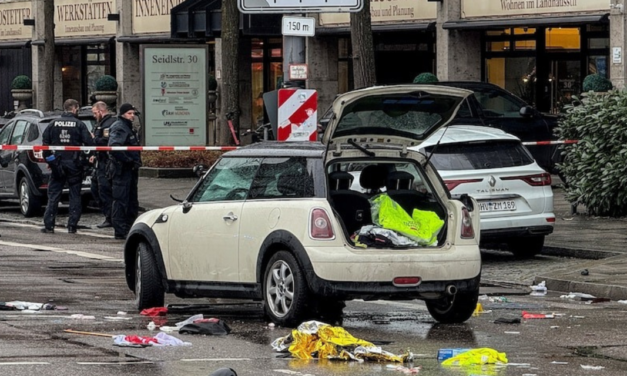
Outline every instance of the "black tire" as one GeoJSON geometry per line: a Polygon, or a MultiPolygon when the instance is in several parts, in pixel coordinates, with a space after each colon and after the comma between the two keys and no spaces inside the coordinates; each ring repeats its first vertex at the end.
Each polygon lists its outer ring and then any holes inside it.
{"type": "Polygon", "coordinates": [[[36,215],[41,211],[42,205],[42,200],[40,196],[36,196],[33,191],[30,187],[26,178],[27,177],[22,177],[19,182],[18,191],[20,206],[21,213],[26,217],[32,217],[36,215]]]}
{"type": "Polygon", "coordinates": [[[144,242],[140,242],[137,247],[135,271],[135,287],[134,291],[136,296],[135,303],[139,311],[149,308],[164,306],[164,296],[165,294],[155,257],[149,245],[144,242]]]}
{"type": "Polygon", "coordinates": [[[305,276],[293,255],[286,251],[279,251],[271,257],[266,266],[263,280],[264,310],[269,319],[273,322],[279,325],[288,327],[300,324],[300,320],[307,315],[310,296],[305,276]]]}
{"type": "Polygon", "coordinates": [[[428,310],[432,317],[437,321],[444,324],[452,324],[463,323],[469,319],[476,308],[480,291],[478,290],[463,292],[459,292],[452,297],[447,297],[437,300],[429,300],[425,301],[428,310]]]}
{"type": "Polygon", "coordinates": [[[543,250],[545,236],[536,236],[534,237],[528,237],[518,238],[509,242],[508,247],[509,251],[518,259],[526,259],[533,258],[543,250]]]}

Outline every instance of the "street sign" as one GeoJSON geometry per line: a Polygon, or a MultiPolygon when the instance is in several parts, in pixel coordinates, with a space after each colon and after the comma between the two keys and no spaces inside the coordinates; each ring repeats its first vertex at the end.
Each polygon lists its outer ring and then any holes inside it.
{"type": "Polygon", "coordinates": [[[308,78],[308,65],[306,64],[290,64],[289,67],[289,81],[303,80],[307,80],[308,78]]]}
{"type": "Polygon", "coordinates": [[[313,37],[315,34],[315,19],[307,17],[298,17],[284,16],[282,19],[282,34],[285,36],[308,36],[313,37]]]}
{"type": "Polygon", "coordinates": [[[359,12],[363,7],[363,0],[307,0],[304,5],[303,0],[238,0],[238,7],[241,12],[248,14],[271,13],[323,13],[328,12],[332,13],[353,12],[359,12]]]}

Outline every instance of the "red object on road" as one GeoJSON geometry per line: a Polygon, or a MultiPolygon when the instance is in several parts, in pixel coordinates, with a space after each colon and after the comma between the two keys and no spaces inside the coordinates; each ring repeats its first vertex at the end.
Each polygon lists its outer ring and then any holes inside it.
{"type": "Polygon", "coordinates": [[[522,311],[522,318],[525,319],[550,319],[554,318],[554,315],[552,314],[544,314],[534,313],[530,313],[526,311],[522,311]]]}
{"type": "Polygon", "coordinates": [[[155,307],[153,308],[145,309],[140,312],[141,315],[153,317],[158,316],[164,316],[167,314],[167,310],[168,311],[166,307],[155,307]]]}

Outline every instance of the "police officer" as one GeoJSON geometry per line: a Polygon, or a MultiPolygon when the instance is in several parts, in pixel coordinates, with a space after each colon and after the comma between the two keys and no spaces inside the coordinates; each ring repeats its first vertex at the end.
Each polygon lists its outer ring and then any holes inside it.
{"type": "MultiPolygon", "coordinates": [[[[83,168],[80,158],[82,151],[44,151],[44,156],[51,171],[48,186],[48,202],[44,216],[44,228],[40,229],[44,233],[54,233],[55,222],[60,198],[66,181],[69,187],[69,217],[67,225],[68,233],[76,233],[82,210],[81,193],[83,174],[83,168]]],[[[76,117],[79,109],[79,103],[73,99],[69,99],[64,102],[64,112],[60,118],[51,122],[43,132],[43,145],[58,146],[70,146],[93,145],[93,139],[86,125],[76,117]]]]}
{"type": "MultiPolygon", "coordinates": [[[[107,166],[107,176],[111,179],[113,200],[111,217],[115,239],[125,239],[134,221],[137,217],[139,208],[138,197],[138,171],[142,164],[140,153],[136,151],[109,151],[109,162],[107,166]]],[[[133,127],[133,121],[137,110],[130,104],[126,103],[120,106],[118,119],[110,128],[108,146],[140,146],[139,139],[133,127]]]]}
{"type": "MultiPolygon", "coordinates": [[[[107,152],[96,152],[96,154],[90,157],[90,163],[94,164],[95,168],[95,175],[92,179],[92,194],[94,194],[94,199],[99,202],[99,206],[105,218],[103,222],[96,227],[103,228],[112,227],[111,219],[112,191],[110,180],[106,177],[106,166],[109,158],[107,152]]],[[[96,146],[108,146],[110,127],[117,119],[109,113],[106,103],[99,101],[92,106],[92,112],[98,122],[94,132],[94,142],[96,146]]]]}

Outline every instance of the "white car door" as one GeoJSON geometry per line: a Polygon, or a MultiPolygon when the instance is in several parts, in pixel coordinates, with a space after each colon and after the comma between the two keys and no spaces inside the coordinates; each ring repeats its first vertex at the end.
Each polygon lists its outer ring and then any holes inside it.
{"type": "Polygon", "coordinates": [[[253,178],[259,166],[259,158],[222,158],[205,176],[191,196],[189,200],[174,211],[171,216],[168,236],[170,261],[170,279],[184,281],[217,282],[239,282],[238,250],[240,237],[239,232],[243,205],[253,178]]]}

